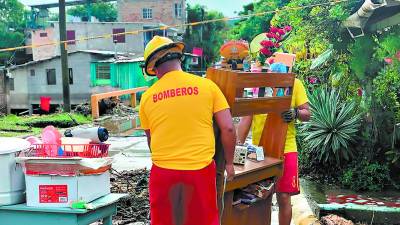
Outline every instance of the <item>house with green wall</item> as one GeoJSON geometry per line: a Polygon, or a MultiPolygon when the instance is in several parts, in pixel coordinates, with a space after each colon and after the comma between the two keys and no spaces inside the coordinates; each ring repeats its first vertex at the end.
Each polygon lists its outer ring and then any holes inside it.
{"type": "MultiPolygon", "coordinates": [[[[101,61],[91,62],[90,68],[91,84],[93,86],[110,86],[116,88],[122,89],[122,90],[140,87],[146,86],[150,87],[156,82],[157,78],[143,75],[142,70],[140,66],[143,61],[143,57],[132,59],[117,59],[113,58],[101,61]]],[[[141,94],[137,95],[140,99],[141,94]]]]}
{"type": "MultiPolygon", "coordinates": [[[[133,58],[135,59],[127,58],[119,58],[117,59],[113,58],[101,61],[91,62],[90,71],[91,78],[91,82],[92,86],[110,86],[116,88],[123,89],[121,90],[128,89],[146,86],[151,87],[157,80],[157,78],[144,75],[143,76],[142,69],[140,66],[144,61],[144,57],[133,58]]],[[[194,66],[198,66],[198,56],[191,54],[186,53],[183,62],[183,70],[192,72],[194,66]]],[[[140,97],[140,93],[138,96],[140,97]]]]}

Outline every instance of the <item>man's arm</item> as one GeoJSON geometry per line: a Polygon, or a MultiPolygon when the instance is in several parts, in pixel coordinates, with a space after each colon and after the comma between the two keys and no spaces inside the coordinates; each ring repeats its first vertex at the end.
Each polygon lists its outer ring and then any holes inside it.
{"type": "Polygon", "coordinates": [[[311,114],[308,103],[304,103],[297,108],[293,108],[289,110],[282,113],[282,118],[285,122],[289,123],[293,121],[294,120],[298,119],[301,121],[308,121],[310,118],[311,114]]]}
{"type": "Polygon", "coordinates": [[[252,114],[251,116],[248,116],[242,117],[238,125],[238,137],[239,141],[241,144],[245,143],[245,141],[249,133],[251,126],[253,118],[252,114]]]}
{"type": "Polygon", "coordinates": [[[144,130],[146,134],[148,146],[151,152],[151,137],[150,130],[144,130]]]}
{"type": "Polygon", "coordinates": [[[227,180],[232,180],[235,174],[233,166],[233,161],[236,142],[236,134],[234,126],[232,121],[232,117],[230,112],[229,109],[224,109],[214,114],[215,119],[219,128],[221,132],[221,138],[224,149],[224,153],[226,164],[227,180]]]}
{"type": "Polygon", "coordinates": [[[305,104],[299,106],[298,109],[298,119],[301,121],[306,122],[304,121],[309,121],[311,114],[309,107],[309,103],[305,103],[305,104]]]}

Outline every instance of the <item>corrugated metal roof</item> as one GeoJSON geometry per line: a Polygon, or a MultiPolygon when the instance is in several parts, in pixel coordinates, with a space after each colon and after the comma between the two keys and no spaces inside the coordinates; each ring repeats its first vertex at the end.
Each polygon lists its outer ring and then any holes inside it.
{"type": "Polygon", "coordinates": [[[138,57],[136,58],[117,58],[119,59],[112,58],[104,60],[98,61],[96,62],[103,63],[123,63],[138,62],[142,62],[144,61],[144,57],[138,57]]]}
{"type": "MultiPolygon", "coordinates": [[[[95,54],[109,56],[114,56],[115,54],[115,52],[111,51],[93,50],[79,50],[77,51],[68,53],[68,55],[78,53],[82,53],[95,54]]],[[[45,59],[43,59],[35,61],[30,61],[26,63],[18,65],[11,66],[10,69],[13,70],[18,68],[36,64],[46,61],[50,60],[61,57],[59,55],[57,56],[52,57],[45,59]]],[[[119,54],[121,55],[118,57],[123,57],[131,59],[129,56],[133,57],[134,56],[138,54],[132,53],[127,53],[117,52],[117,56],[119,54]],[[123,56],[128,54],[128,58],[127,56],[123,56]]]]}

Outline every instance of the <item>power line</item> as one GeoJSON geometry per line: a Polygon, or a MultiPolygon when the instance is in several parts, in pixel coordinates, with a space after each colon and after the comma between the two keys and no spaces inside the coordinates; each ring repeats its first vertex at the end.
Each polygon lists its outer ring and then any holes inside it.
{"type": "Polygon", "coordinates": [[[67,46],[69,42],[70,43],[88,41],[96,39],[107,39],[115,36],[126,35],[136,35],[142,33],[153,31],[162,31],[166,30],[170,28],[175,28],[192,26],[196,26],[210,23],[233,20],[244,19],[256,16],[263,16],[269,14],[278,13],[280,12],[291,11],[329,5],[335,5],[346,2],[350,2],[350,0],[337,0],[324,3],[312,4],[303,6],[299,6],[287,8],[273,10],[262,12],[255,13],[233,17],[227,17],[209,20],[200,21],[196,22],[182,24],[159,26],[161,27],[154,28],[137,30],[124,32],[112,34],[107,34],[95,36],[83,37],[73,40],[59,41],[55,41],[47,43],[37,45],[31,44],[33,45],[27,45],[23,46],[0,49],[0,52],[14,51],[16,50],[27,49],[31,48],[32,49],[46,46],[57,45],[63,44],[67,46]]]}

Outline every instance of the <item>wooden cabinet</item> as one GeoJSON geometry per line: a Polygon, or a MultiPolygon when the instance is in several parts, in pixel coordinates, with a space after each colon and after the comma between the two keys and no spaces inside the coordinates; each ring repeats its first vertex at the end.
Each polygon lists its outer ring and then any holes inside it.
{"type": "Polygon", "coordinates": [[[212,80],[217,84],[225,96],[231,108],[232,115],[235,117],[268,113],[268,115],[259,145],[264,147],[265,161],[258,162],[247,160],[245,166],[235,166],[236,173],[234,180],[224,184],[224,164],[223,149],[218,130],[216,132],[216,153],[215,158],[217,165],[217,183],[218,201],[223,225],[270,225],[272,192],[267,198],[250,205],[232,205],[234,190],[246,187],[250,184],[269,178],[276,178],[280,176],[282,172],[282,160],[287,129],[287,124],[281,118],[281,113],[289,109],[292,96],[288,95],[277,97],[276,93],[279,87],[288,90],[292,90],[294,82],[295,75],[291,73],[255,73],[209,68],[207,72],[207,78],[212,80]],[[275,93],[270,97],[248,98],[243,96],[244,88],[256,88],[258,87],[272,87],[275,93]]]}

